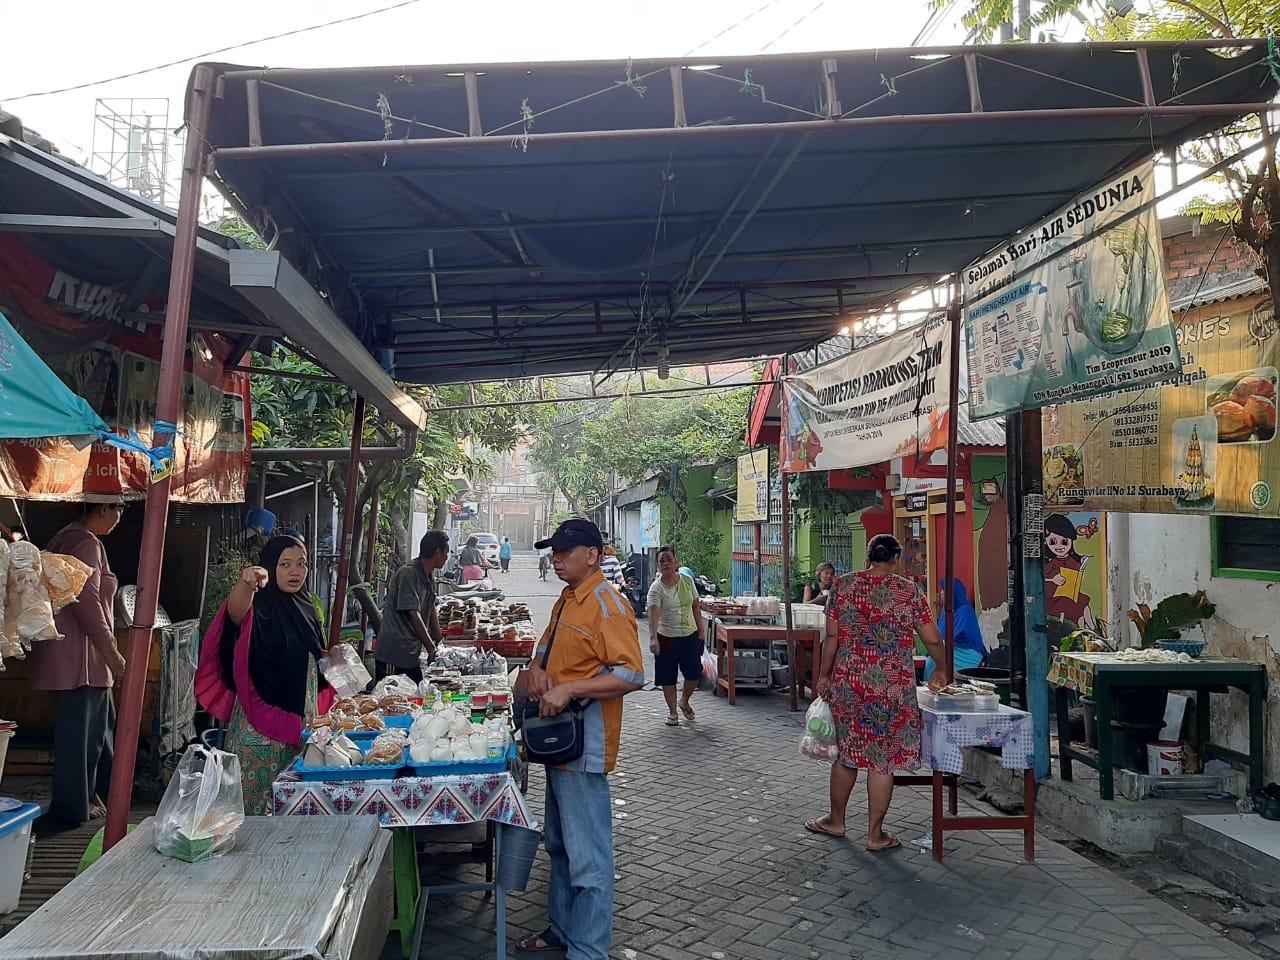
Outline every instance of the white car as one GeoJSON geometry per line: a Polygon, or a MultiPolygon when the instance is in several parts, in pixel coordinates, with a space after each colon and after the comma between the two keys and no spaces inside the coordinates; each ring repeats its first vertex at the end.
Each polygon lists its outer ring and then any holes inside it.
{"type": "Polygon", "coordinates": [[[477,546],[485,560],[494,564],[499,563],[500,543],[499,539],[496,535],[486,532],[475,534],[477,546]]]}

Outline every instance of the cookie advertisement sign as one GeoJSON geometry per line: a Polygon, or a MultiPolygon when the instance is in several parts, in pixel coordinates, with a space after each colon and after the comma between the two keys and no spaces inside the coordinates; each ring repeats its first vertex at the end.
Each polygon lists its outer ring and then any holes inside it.
{"type": "Polygon", "coordinates": [[[1184,366],[1182,374],[1165,383],[1044,409],[1042,414],[1045,493],[1051,506],[1147,513],[1180,513],[1280,517],[1280,444],[1275,440],[1277,392],[1280,387],[1280,331],[1269,295],[1262,294],[1199,307],[1179,316],[1176,329],[1184,366]]]}
{"type": "Polygon", "coordinates": [[[963,273],[971,416],[974,420],[1100,395],[1137,385],[1158,382],[1178,373],[1182,367],[1169,316],[1159,222],[1154,205],[1143,209],[1156,195],[1153,162],[1145,162],[1083,193],[1055,213],[1022,232],[966,269],[963,273]]]}

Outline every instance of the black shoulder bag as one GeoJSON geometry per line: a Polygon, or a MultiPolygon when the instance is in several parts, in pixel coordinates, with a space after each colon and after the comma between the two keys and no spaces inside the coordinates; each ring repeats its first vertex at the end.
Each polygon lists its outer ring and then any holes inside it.
{"type": "MultiPolygon", "coordinates": [[[[583,714],[587,706],[586,702],[573,700],[561,714],[550,716],[540,716],[538,703],[531,700],[524,705],[521,726],[527,759],[531,762],[552,765],[564,765],[580,758],[584,751],[585,727],[583,714]]],[[[541,669],[545,671],[552,645],[555,639],[564,603],[563,599],[556,611],[555,620],[541,662],[541,669]]]]}

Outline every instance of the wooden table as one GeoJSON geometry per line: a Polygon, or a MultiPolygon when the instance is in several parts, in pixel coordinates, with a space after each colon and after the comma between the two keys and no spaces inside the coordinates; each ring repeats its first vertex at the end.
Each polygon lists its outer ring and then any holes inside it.
{"type": "Polygon", "coordinates": [[[1111,731],[1114,701],[1119,691],[1138,688],[1196,691],[1195,748],[1201,759],[1216,758],[1241,764],[1249,771],[1250,790],[1261,790],[1264,785],[1264,709],[1268,676],[1264,665],[1231,658],[1197,659],[1188,662],[1152,663],[1117,661],[1114,654],[1055,654],[1048,680],[1055,688],[1061,778],[1065,781],[1073,780],[1072,761],[1079,761],[1099,771],[1100,798],[1107,800],[1114,799],[1114,766],[1111,731]],[[1244,753],[1210,743],[1210,694],[1239,689],[1249,697],[1249,752],[1244,753]],[[1095,699],[1099,745],[1096,758],[1072,747],[1068,716],[1071,690],[1095,699]]]}
{"type": "Polygon", "coordinates": [[[932,787],[932,810],[931,837],[933,858],[940,863],[944,856],[944,834],[948,831],[1016,830],[1023,833],[1025,858],[1034,861],[1035,838],[1036,788],[1031,750],[1033,739],[1030,714],[1002,705],[995,712],[959,713],[933,709],[922,704],[922,758],[931,769],[929,775],[894,774],[895,785],[927,785],[932,787]],[[1002,762],[1023,768],[1024,814],[1001,816],[975,815],[958,816],[957,784],[962,765],[960,750],[974,746],[1011,744],[1002,755],[1002,762]],[[944,812],[944,789],[949,794],[944,812]]]}
{"type": "Polygon", "coordinates": [[[209,960],[323,956],[335,960],[375,960],[382,953],[390,922],[392,898],[391,839],[374,818],[295,818],[247,817],[231,852],[193,865],[162,855],[154,849],[154,817],[147,820],[0,941],[2,960],[69,960],[90,957],[118,960],[163,957],[199,957],[209,960]]]}
{"type": "MultiPolygon", "coordinates": [[[[724,690],[730,705],[736,704],[736,689],[740,682],[737,678],[735,656],[737,651],[746,649],[765,650],[768,657],[775,643],[786,643],[787,633],[784,626],[744,623],[727,623],[718,617],[714,623],[713,649],[717,660],[717,692],[724,690]]],[[[798,653],[804,649],[806,662],[812,662],[820,631],[812,629],[792,629],[792,636],[798,653]]],[[[767,675],[751,685],[768,688],[770,681],[767,675]]],[[[793,662],[788,668],[794,673],[802,666],[793,662]]],[[[803,681],[803,672],[799,676],[803,681]]]]}

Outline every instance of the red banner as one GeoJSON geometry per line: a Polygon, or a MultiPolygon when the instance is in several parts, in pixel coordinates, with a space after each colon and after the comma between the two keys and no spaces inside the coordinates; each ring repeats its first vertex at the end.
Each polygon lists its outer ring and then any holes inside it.
{"type": "MultiPolygon", "coordinates": [[[[89,402],[122,437],[133,429],[145,444],[151,444],[161,350],[161,325],[131,322],[120,314],[131,284],[94,282],[54,268],[15,238],[0,233],[0,308],[60,377],[89,402]]],[[[219,335],[192,334],[189,339],[179,433],[176,439],[172,499],[180,502],[221,503],[243,502],[250,459],[251,412],[248,377],[223,369],[233,345],[219,335]]],[[[0,495],[49,500],[77,500],[86,495],[146,496],[149,463],[144,456],[97,441],[78,449],[70,437],[0,442],[0,495]]],[[[153,293],[145,302],[146,312],[163,316],[164,297],[153,293]]]]}

